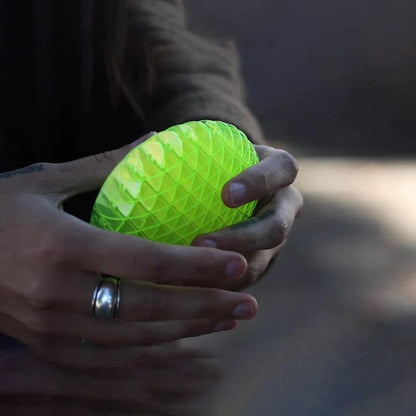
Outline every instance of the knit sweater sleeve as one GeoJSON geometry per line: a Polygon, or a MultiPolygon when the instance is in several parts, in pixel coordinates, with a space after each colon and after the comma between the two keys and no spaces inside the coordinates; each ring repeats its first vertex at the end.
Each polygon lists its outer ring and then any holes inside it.
{"type": "Polygon", "coordinates": [[[138,57],[137,74],[127,74],[129,78],[140,79],[140,106],[152,129],[161,130],[171,125],[191,120],[208,119],[220,120],[234,124],[244,131],[253,142],[259,143],[263,142],[263,134],[257,121],[245,103],[244,90],[240,72],[240,64],[234,44],[216,45],[190,32],[186,24],[184,8],[181,0],[130,0],[128,4],[129,24],[129,48],[138,57]]]}

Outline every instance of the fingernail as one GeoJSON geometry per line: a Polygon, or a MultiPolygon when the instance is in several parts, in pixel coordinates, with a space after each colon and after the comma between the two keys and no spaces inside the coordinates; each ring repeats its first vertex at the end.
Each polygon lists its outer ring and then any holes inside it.
{"type": "Polygon", "coordinates": [[[240,205],[245,202],[246,194],[246,186],[243,184],[239,182],[231,182],[229,186],[229,192],[232,204],[236,206],[240,205]]]}
{"type": "Polygon", "coordinates": [[[254,308],[252,304],[252,303],[246,301],[238,305],[233,311],[233,316],[238,319],[242,319],[251,318],[254,314],[254,308]]]}
{"type": "Polygon", "coordinates": [[[234,259],[229,262],[226,267],[226,275],[229,277],[234,278],[238,278],[242,276],[242,275],[245,271],[245,267],[244,263],[240,260],[234,259]]]}
{"type": "Polygon", "coordinates": [[[214,240],[210,239],[204,239],[203,241],[203,245],[207,247],[216,248],[217,248],[217,244],[214,240]]]}
{"type": "Polygon", "coordinates": [[[150,132],[140,137],[131,143],[130,145],[133,149],[135,147],[157,133],[156,131],[150,131],[150,132]]]}
{"type": "Polygon", "coordinates": [[[213,329],[215,331],[213,332],[217,332],[224,331],[233,329],[236,327],[236,323],[235,320],[225,320],[227,321],[222,321],[216,324],[213,329]]]}

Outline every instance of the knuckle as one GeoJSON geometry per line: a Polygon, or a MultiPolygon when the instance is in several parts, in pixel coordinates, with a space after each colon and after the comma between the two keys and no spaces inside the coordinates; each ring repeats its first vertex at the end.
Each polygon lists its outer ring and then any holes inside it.
{"type": "Polygon", "coordinates": [[[283,218],[280,218],[275,221],[274,231],[271,236],[271,243],[272,247],[276,246],[282,243],[287,237],[289,233],[290,229],[290,224],[288,220],[283,218]]]}
{"type": "Polygon", "coordinates": [[[290,176],[294,178],[296,177],[299,170],[298,164],[295,158],[289,153],[286,151],[282,150],[279,152],[280,162],[284,170],[290,173],[290,176]]]}
{"type": "MultiPolygon", "coordinates": [[[[234,231],[234,240],[233,244],[237,247],[246,247],[253,239],[251,235],[250,237],[250,234],[244,230],[239,229],[234,231]]],[[[255,221],[251,222],[251,221],[247,224],[251,224],[255,221]]]]}
{"type": "Polygon", "coordinates": [[[278,233],[284,239],[287,235],[289,231],[290,227],[289,221],[286,219],[281,218],[277,223],[277,227],[278,233]]]}
{"type": "Polygon", "coordinates": [[[302,210],[304,203],[303,195],[301,193],[298,189],[292,186],[291,189],[295,198],[297,202],[298,207],[297,211],[298,213],[302,210]]]}
{"type": "Polygon", "coordinates": [[[246,274],[245,279],[246,283],[251,284],[257,281],[264,271],[266,267],[266,266],[257,262],[252,262],[254,263],[249,264],[246,274]]]}

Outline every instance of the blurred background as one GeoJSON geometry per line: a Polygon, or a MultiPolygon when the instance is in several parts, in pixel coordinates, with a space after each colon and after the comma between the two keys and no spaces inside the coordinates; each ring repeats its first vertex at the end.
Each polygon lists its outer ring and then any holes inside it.
{"type": "Polygon", "coordinates": [[[412,0],[304,0],[295,2],[288,0],[197,0],[186,0],[189,25],[194,31],[218,40],[234,40],[240,52],[250,105],[270,139],[284,139],[301,150],[313,155],[386,155],[403,156],[416,153],[415,136],[416,82],[416,3],[412,0]]]}
{"type": "Polygon", "coordinates": [[[238,330],[193,342],[214,348],[221,359],[225,377],[216,400],[219,415],[235,416],[412,415],[416,414],[416,64],[416,2],[412,0],[306,0],[294,2],[289,0],[187,0],[188,20],[193,30],[218,41],[234,40],[240,52],[250,106],[260,121],[268,139],[283,146],[298,158],[300,169],[297,184],[305,196],[304,212],[295,225],[285,250],[263,280],[250,290],[259,301],[259,314],[254,322],[240,324],[238,330]]]}

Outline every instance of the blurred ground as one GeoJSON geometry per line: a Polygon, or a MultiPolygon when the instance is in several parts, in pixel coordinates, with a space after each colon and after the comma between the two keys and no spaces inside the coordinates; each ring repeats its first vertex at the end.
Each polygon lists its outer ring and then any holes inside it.
{"type": "Polygon", "coordinates": [[[416,246],[416,163],[377,162],[361,160],[308,158],[300,161],[301,170],[299,185],[305,196],[305,209],[295,226],[288,243],[275,266],[251,291],[259,301],[259,313],[254,322],[241,323],[235,332],[195,341],[215,349],[223,361],[225,377],[218,399],[218,415],[237,416],[335,416],[376,416],[412,416],[416,414],[416,246]]]}
{"type": "Polygon", "coordinates": [[[244,76],[247,82],[249,102],[262,124],[269,139],[285,139],[296,154],[321,155],[403,155],[416,153],[416,127],[415,123],[416,103],[416,2],[412,0],[320,0],[316,1],[266,0],[185,0],[189,15],[189,24],[195,31],[219,39],[234,39],[241,53],[244,76]]]}

